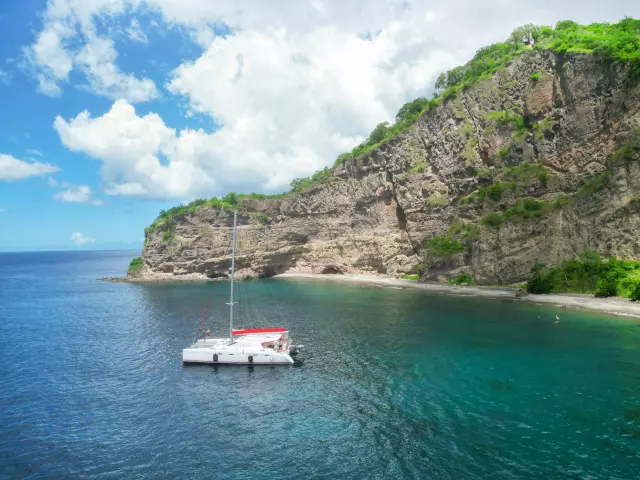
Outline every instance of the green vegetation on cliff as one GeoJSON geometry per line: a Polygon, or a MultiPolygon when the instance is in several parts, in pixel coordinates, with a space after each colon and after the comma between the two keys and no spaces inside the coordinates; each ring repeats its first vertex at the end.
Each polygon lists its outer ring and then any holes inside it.
{"type": "Polygon", "coordinates": [[[585,252],[576,260],[566,260],[557,265],[549,267],[538,264],[532,268],[532,277],[525,286],[528,292],[538,294],[571,292],[576,293],[593,293],[599,297],[617,296],[638,301],[640,300],[640,261],[620,260],[614,257],[604,261],[596,252],[585,252]]]}
{"type": "Polygon", "coordinates": [[[548,212],[554,208],[554,204],[550,202],[540,201],[533,199],[519,199],[512,207],[505,209],[502,213],[492,212],[484,216],[481,220],[481,224],[490,226],[495,228],[499,228],[505,222],[522,220],[533,217],[539,217],[548,212]]]}
{"type": "Polygon", "coordinates": [[[543,187],[547,185],[549,174],[548,168],[539,163],[523,163],[513,167],[498,168],[489,170],[485,169],[476,172],[477,176],[493,183],[492,184],[481,188],[464,197],[460,198],[459,203],[463,204],[473,202],[484,202],[485,198],[488,198],[494,202],[500,201],[505,191],[510,190],[514,190],[529,183],[533,180],[537,179],[543,187]]]}
{"type": "Polygon", "coordinates": [[[128,269],[128,273],[130,274],[139,272],[142,268],[144,264],[143,258],[139,257],[135,257],[137,258],[132,259],[129,265],[128,269]]]}
{"type": "Polygon", "coordinates": [[[464,275],[459,275],[455,277],[455,278],[448,281],[449,284],[456,285],[464,285],[471,286],[476,285],[476,284],[472,276],[467,274],[462,274],[464,275]]]}
{"type": "Polygon", "coordinates": [[[411,280],[415,281],[419,280],[419,274],[403,274],[400,279],[411,280]]]}
{"type": "MultiPolygon", "coordinates": [[[[554,52],[561,55],[576,54],[590,54],[604,61],[628,65],[631,77],[640,77],[640,20],[626,18],[615,24],[599,23],[584,26],[571,21],[558,22],[555,27],[528,25],[516,29],[506,41],[479,49],[471,60],[440,75],[435,83],[436,93],[431,100],[421,97],[405,104],[399,109],[393,124],[386,122],[377,125],[367,139],[350,151],[340,155],[335,162],[334,168],[350,160],[365,156],[409,128],[426,112],[455,97],[478,82],[489,78],[504,67],[518,55],[534,50],[554,52]]],[[[276,195],[250,194],[230,194],[222,198],[202,199],[161,212],[159,216],[145,231],[149,232],[166,224],[172,219],[192,213],[199,207],[210,206],[230,211],[239,208],[237,201],[244,198],[255,200],[281,198],[286,195],[300,191],[316,184],[325,183],[332,178],[332,169],[325,168],[308,177],[293,179],[290,192],[276,195]]],[[[529,125],[520,112],[506,110],[487,114],[486,121],[513,127],[515,140],[531,127],[539,140],[555,126],[556,119],[546,118],[534,125],[529,125]]],[[[515,188],[526,179],[510,178],[505,173],[504,177],[462,199],[462,204],[466,201],[484,201],[486,196],[496,203],[507,189],[515,188]]],[[[637,147],[629,146],[610,159],[614,164],[634,158],[637,147]]],[[[606,185],[607,179],[604,174],[581,192],[587,195],[606,185]]],[[[524,211],[511,217],[524,218],[538,211],[522,204],[524,211]]],[[[548,172],[540,170],[535,173],[544,187],[547,180],[548,172]]],[[[512,147],[501,148],[497,155],[499,159],[507,157],[512,147]]],[[[505,212],[492,216],[487,223],[492,224],[498,223],[498,215],[504,216],[505,212]]],[[[541,77],[540,72],[534,72],[529,75],[534,82],[541,77]]]]}
{"type": "Polygon", "coordinates": [[[446,236],[435,236],[426,242],[427,249],[434,255],[441,258],[447,258],[455,254],[460,253],[465,251],[465,247],[462,243],[448,235],[446,236]]]}

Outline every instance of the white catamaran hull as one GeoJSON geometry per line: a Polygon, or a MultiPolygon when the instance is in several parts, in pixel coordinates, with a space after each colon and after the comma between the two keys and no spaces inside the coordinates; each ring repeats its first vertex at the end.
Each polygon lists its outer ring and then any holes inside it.
{"type": "Polygon", "coordinates": [[[266,365],[293,364],[294,362],[290,354],[291,346],[286,329],[255,329],[253,330],[234,330],[233,341],[223,338],[200,339],[188,348],[183,350],[183,363],[234,364],[257,364],[266,365]]]}
{"type": "Polygon", "coordinates": [[[201,348],[193,349],[183,349],[183,363],[213,364],[217,364],[266,365],[293,364],[294,362],[290,355],[283,353],[274,352],[268,353],[256,353],[252,352],[244,353],[228,353],[214,349],[205,349],[201,348]]]}

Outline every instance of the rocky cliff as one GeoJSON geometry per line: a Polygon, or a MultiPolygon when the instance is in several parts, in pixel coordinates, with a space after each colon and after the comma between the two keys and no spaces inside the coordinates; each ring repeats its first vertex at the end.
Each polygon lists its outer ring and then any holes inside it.
{"type": "MultiPolygon", "coordinates": [[[[640,86],[631,80],[628,65],[600,60],[590,54],[560,54],[547,50],[530,50],[516,57],[497,72],[424,112],[411,127],[363,157],[353,158],[334,168],[328,180],[278,199],[256,200],[248,196],[239,201],[238,263],[239,276],[268,276],[286,271],[420,273],[422,279],[449,279],[467,273],[480,283],[507,284],[525,280],[535,263],[551,264],[591,249],[604,255],[640,259],[640,86]]],[[[147,231],[140,279],[227,277],[230,266],[232,213],[228,209],[203,206],[147,231]]]]}

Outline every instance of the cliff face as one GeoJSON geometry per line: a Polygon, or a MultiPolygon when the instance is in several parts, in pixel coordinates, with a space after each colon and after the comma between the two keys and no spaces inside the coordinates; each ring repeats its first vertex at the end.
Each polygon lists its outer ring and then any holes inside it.
{"type": "MultiPolygon", "coordinates": [[[[520,56],[496,74],[426,112],[407,132],[399,135],[362,159],[351,160],[334,170],[330,180],[277,200],[240,200],[238,239],[239,276],[267,276],[288,271],[361,271],[391,274],[420,272],[423,279],[449,278],[468,273],[479,283],[504,284],[525,280],[535,263],[551,264],[590,249],[605,255],[640,259],[640,142],[637,131],[640,126],[640,87],[632,83],[624,65],[600,62],[590,55],[575,54],[563,57],[551,52],[532,51],[520,56]],[[449,241],[450,249],[438,247],[433,239],[449,241]]],[[[232,212],[203,206],[191,214],[177,218],[169,236],[166,225],[147,233],[140,276],[147,279],[169,277],[227,277],[230,266],[232,212]]]]}

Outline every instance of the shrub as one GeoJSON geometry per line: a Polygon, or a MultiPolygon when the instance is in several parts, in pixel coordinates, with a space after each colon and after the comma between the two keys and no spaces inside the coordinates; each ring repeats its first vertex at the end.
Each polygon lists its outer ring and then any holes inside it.
{"type": "Polygon", "coordinates": [[[267,213],[263,212],[248,212],[249,216],[254,218],[260,223],[264,225],[265,225],[269,224],[272,220],[267,213]]]}
{"type": "Polygon", "coordinates": [[[532,275],[527,284],[527,291],[534,293],[547,293],[568,292],[585,293],[592,292],[598,297],[608,297],[616,295],[631,299],[640,297],[640,262],[628,260],[619,260],[613,257],[604,262],[596,252],[583,252],[577,259],[563,261],[553,267],[545,268],[541,265],[537,265],[532,268],[532,275]]]}
{"type": "Polygon", "coordinates": [[[539,294],[546,294],[551,293],[553,286],[553,282],[551,277],[548,273],[544,271],[544,265],[540,264],[536,264],[531,268],[532,277],[526,284],[526,290],[528,293],[539,294]]]}
{"type": "Polygon", "coordinates": [[[233,205],[237,205],[238,203],[238,196],[235,192],[231,192],[221,198],[221,201],[228,204],[233,205]]]}
{"type": "Polygon", "coordinates": [[[517,218],[537,217],[549,210],[550,205],[548,202],[533,200],[535,199],[523,199],[516,202],[514,206],[505,210],[502,215],[505,221],[517,218]]]}
{"type": "Polygon", "coordinates": [[[527,181],[538,176],[538,178],[543,174],[547,174],[549,169],[540,163],[525,162],[512,167],[508,167],[500,169],[496,169],[494,175],[502,175],[505,180],[514,181],[527,181]]]}
{"type": "Polygon", "coordinates": [[[611,171],[606,170],[589,178],[580,188],[577,193],[578,196],[588,196],[593,194],[603,189],[606,185],[611,174],[611,171]]]}
{"type": "Polygon", "coordinates": [[[632,161],[638,157],[636,152],[640,152],[640,128],[636,128],[631,133],[631,137],[620,146],[607,160],[607,164],[609,168],[622,163],[627,163],[632,161]]]}
{"type": "Polygon", "coordinates": [[[548,183],[548,172],[545,170],[538,173],[537,176],[540,182],[543,187],[546,187],[548,183]]]}
{"type": "Polygon", "coordinates": [[[449,280],[448,284],[453,284],[457,285],[466,284],[470,286],[475,285],[475,282],[472,276],[467,274],[461,274],[463,275],[458,275],[455,279],[449,280]]]}
{"type": "Polygon", "coordinates": [[[214,197],[210,199],[198,199],[193,201],[186,205],[180,205],[167,210],[162,210],[159,215],[150,226],[145,229],[145,234],[147,235],[151,233],[157,228],[164,227],[166,230],[171,231],[175,228],[175,223],[176,219],[192,214],[199,208],[207,206],[224,209],[230,211],[238,209],[239,205],[234,205],[214,197]]]}
{"type": "Polygon", "coordinates": [[[174,240],[175,236],[174,232],[169,230],[164,232],[163,233],[162,240],[166,242],[171,242],[174,240]]]}
{"type": "Polygon", "coordinates": [[[511,221],[521,220],[532,217],[539,217],[551,210],[555,206],[551,202],[539,201],[531,199],[519,200],[511,207],[503,211],[502,214],[495,212],[491,212],[483,217],[479,223],[490,226],[498,229],[504,222],[511,221]]]}
{"type": "Polygon", "coordinates": [[[618,282],[617,294],[621,296],[636,301],[640,301],[640,272],[636,271],[622,278],[618,282]]]}
{"type": "Polygon", "coordinates": [[[546,117],[539,122],[534,124],[533,127],[535,134],[535,140],[541,140],[546,132],[552,131],[553,127],[558,123],[553,117],[546,117]]]}
{"type": "Polygon", "coordinates": [[[500,201],[504,192],[510,185],[506,183],[502,182],[497,182],[489,186],[486,190],[486,196],[495,202],[500,201]]]}
{"type": "Polygon", "coordinates": [[[597,279],[596,288],[594,293],[595,297],[609,297],[616,296],[617,288],[617,284],[616,279],[608,276],[597,279]]]}
{"type": "Polygon", "coordinates": [[[400,277],[403,279],[408,280],[412,280],[416,281],[419,280],[419,274],[404,274],[400,277]]]}
{"type": "Polygon", "coordinates": [[[557,210],[561,209],[569,203],[569,198],[565,196],[558,198],[554,203],[554,208],[557,210]]]}
{"type": "MultiPolygon", "coordinates": [[[[510,126],[516,131],[523,134],[526,130],[526,120],[523,116],[505,110],[503,111],[499,111],[491,112],[485,115],[484,118],[489,121],[495,122],[501,125],[510,126]]],[[[501,149],[501,151],[505,149],[501,149]]]]}
{"type": "Polygon", "coordinates": [[[457,253],[465,251],[465,248],[463,244],[449,236],[435,236],[426,242],[426,246],[429,251],[438,257],[447,258],[457,253]]]}
{"type": "Polygon", "coordinates": [[[482,218],[480,222],[481,224],[490,226],[494,228],[498,228],[503,224],[503,219],[501,215],[495,212],[491,212],[482,218]]]}
{"type": "Polygon", "coordinates": [[[630,292],[629,298],[634,301],[640,301],[640,278],[635,278],[633,287],[630,292]]]}
{"type": "Polygon", "coordinates": [[[135,273],[141,270],[144,265],[144,260],[140,257],[134,257],[136,258],[132,259],[128,267],[128,272],[131,273],[135,273]]]}
{"type": "Polygon", "coordinates": [[[248,194],[236,194],[236,198],[239,200],[243,199],[256,200],[262,200],[279,199],[285,197],[286,195],[285,193],[273,194],[250,193],[248,194]]]}
{"type": "Polygon", "coordinates": [[[351,152],[347,152],[339,155],[334,163],[334,168],[338,166],[343,164],[352,157],[352,156],[351,152]]]}
{"type": "Polygon", "coordinates": [[[536,81],[540,78],[541,74],[539,72],[535,72],[530,75],[531,80],[536,81]]]}
{"type": "Polygon", "coordinates": [[[293,193],[309,187],[315,184],[323,183],[327,181],[331,177],[332,173],[331,169],[327,167],[316,172],[312,176],[301,178],[296,178],[290,182],[293,193]]]}

